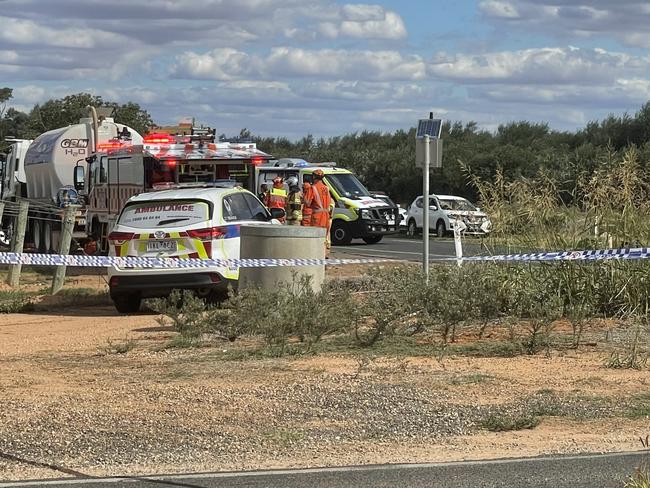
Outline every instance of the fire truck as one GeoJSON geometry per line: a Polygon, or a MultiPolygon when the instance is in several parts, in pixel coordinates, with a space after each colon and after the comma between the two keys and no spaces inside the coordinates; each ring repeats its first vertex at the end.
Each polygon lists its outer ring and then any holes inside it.
{"type": "Polygon", "coordinates": [[[98,252],[107,252],[107,236],[114,225],[125,202],[132,196],[143,192],[182,187],[198,187],[228,181],[234,181],[249,189],[254,188],[255,168],[269,160],[271,156],[257,149],[256,144],[251,142],[218,142],[213,129],[202,127],[193,127],[189,134],[176,135],[164,133],[155,133],[144,136],[141,144],[134,145],[118,136],[101,145],[98,151],[85,159],[86,163],[76,166],[74,176],[75,187],[83,195],[86,202],[86,230],[91,242],[97,242],[98,252]]]}

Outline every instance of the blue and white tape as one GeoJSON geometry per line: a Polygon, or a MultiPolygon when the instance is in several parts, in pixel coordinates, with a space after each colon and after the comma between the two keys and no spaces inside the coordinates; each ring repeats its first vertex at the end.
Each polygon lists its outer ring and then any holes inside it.
{"type": "Polygon", "coordinates": [[[0,252],[0,264],[11,265],[19,264],[26,265],[53,266],[86,267],[149,268],[177,269],[198,268],[246,268],[289,266],[340,265],[353,264],[366,264],[381,263],[391,261],[387,259],[309,259],[303,258],[281,259],[184,259],[169,258],[96,256],[18,253],[0,252]]]}
{"type": "MultiPolygon", "coordinates": [[[[66,255],[1,252],[0,257],[0,264],[11,265],[19,264],[27,265],[84,267],[103,267],[167,269],[210,268],[220,267],[231,268],[332,265],[363,264],[373,264],[393,262],[398,260],[374,258],[350,259],[310,259],[302,258],[280,259],[182,259],[166,258],[66,255]]],[[[650,248],[626,248],[620,249],[545,252],[484,256],[470,256],[459,259],[464,262],[542,262],[616,260],[637,260],[650,258],[650,248]]],[[[457,257],[437,258],[436,261],[458,261],[457,257]]]]}

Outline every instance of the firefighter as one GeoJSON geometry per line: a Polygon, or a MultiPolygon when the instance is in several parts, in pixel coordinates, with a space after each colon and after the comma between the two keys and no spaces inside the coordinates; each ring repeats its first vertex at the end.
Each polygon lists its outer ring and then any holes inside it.
{"type": "Polygon", "coordinates": [[[287,215],[287,223],[290,225],[301,225],[302,217],[303,195],[298,184],[298,177],[293,176],[288,178],[286,182],[289,187],[289,193],[286,211],[287,215]]]}
{"type": "Polygon", "coordinates": [[[303,198],[302,219],[301,226],[311,226],[312,214],[311,203],[313,199],[313,192],[312,185],[308,182],[304,182],[303,187],[303,198]]]}
{"type": "Polygon", "coordinates": [[[331,216],[333,209],[333,201],[331,197],[329,189],[323,181],[324,175],[322,170],[318,169],[313,172],[314,182],[312,186],[312,190],[313,198],[310,206],[312,210],[311,226],[324,228],[326,231],[325,244],[325,257],[329,258],[330,240],[329,234],[331,222],[331,216]]]}
{"type": "MultiPolygon", "coordinates": [[[[286,211],[287,205],[287,191],[285,190],[282,177],[279,176],[273,179],[273,186],[269,193],[268,193],[266,201],[263,203],[269,208],[280,208],[286,211]]],[[[278,220],[283,223],[286,221],[284,217],[278,220]]]]}
{"type": "Polygon", "coordinates": [[[260,187],[260,193],[258,193],[258,199],[264,203],[266,203],[268,196],[269,192],[268,185],[263,183],[260,187]]]}

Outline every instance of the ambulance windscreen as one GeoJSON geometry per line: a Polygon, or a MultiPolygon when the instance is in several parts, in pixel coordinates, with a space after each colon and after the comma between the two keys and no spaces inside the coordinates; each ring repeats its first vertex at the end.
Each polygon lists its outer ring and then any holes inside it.
{"type": "Polygon", "coordinates": [[[206,222],[210,220],[211,207],[207,202],[199,200],[154,200],[146,202],[135,202],[127,205],[120,216],[119,220],[119,224],[135,228],[148,229],[159,229],[165,227],[169,227],[188,226],[206,222]]]}

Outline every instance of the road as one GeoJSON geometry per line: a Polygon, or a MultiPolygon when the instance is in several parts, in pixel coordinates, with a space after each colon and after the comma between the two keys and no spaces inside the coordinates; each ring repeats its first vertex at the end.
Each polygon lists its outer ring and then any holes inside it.
{"type": "MultiPolygon", "coordinates": [[[[412,239],[402,235],[386,236],[380,243],[369,245],[360,240],[356,240],[349,246],[332,246],[331,258],[344,258],[367,257],[418,261],[422,261],[422,238],[412,239]]],[[[456,257],[453,238],[438,238],[430,237],[430,260],[434,261],[441,258],[456,257]]],[[[481,240],[477,238],[463,238],[463,255],[468,256],[486,253],[481,248],[481,240]]]]}
{"type": "Polygon", "coordinates": [[[51,481],[13,482],[0,482],[0,488],[29,487],[39,486],[51,488],[134,488],[174,487],[197,488],[264,488],[269,487],[296,488],[300,487],[321,488],[447,487],[460,488],[534,488],[538,487],[567,488],[621,488],[629,475],[650,456],[647,452],[561,457],[548,457],[507,460],[405,465],[389,465],[293,470],[262,471],[235,473],[211,473],[150,477],[141,477],[78,479],[51,481]]]}

